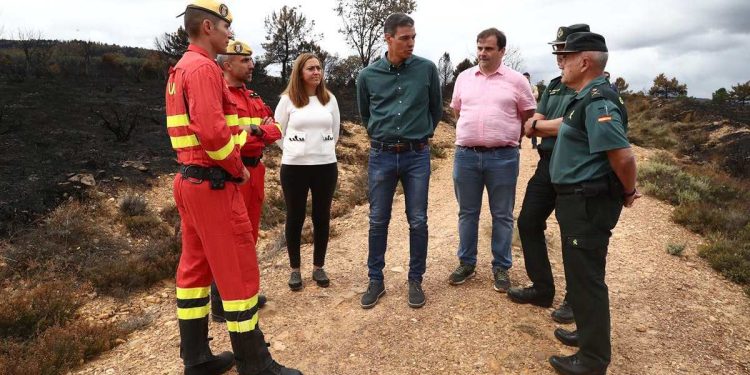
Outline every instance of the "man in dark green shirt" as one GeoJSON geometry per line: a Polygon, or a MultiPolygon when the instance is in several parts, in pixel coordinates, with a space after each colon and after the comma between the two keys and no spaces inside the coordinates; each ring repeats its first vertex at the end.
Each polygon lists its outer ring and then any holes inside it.
{"type": "Polygon", "coordinates": [[[621,98],[611,88],[603,76],[608,56],[605,40],[601,35],[587,32],[569,34],[563,50],[552,52],[562,56],[562,82],[578,93],[566,108],[550,164],[550,174],[557,196],[555,210],[561,232],[562,250],[569,301],[574,313],[578,333],[558,328],[554,335],[566,344],[580,347],[578,352],[570,356],[552,356],[549,363],[561,374],[605,374],[611,358],[609,297],[605,277],[606,258],[611,230],[616,226],[623,206],[630,207],[640,195],[636,189],[636,161],[627,138],[627,112],[621,98]]]}
{"type": "Polygon", "coordinates": [[[358,106],[363,122],[371,139],[368,172],[370,215],[368,266],[369,286],[361,301],[361,306],[366,309],[374,307],[385,292],[382,271],[385,265],[388,229],[396,186],[400,180],[404,189],[407,219],[410,229],[410,258],[408,303],[410,307],[417,308],[424,305],[425,299],[421,284],[426,265],[428,226],[427,228],[427,207],[430,172],[430,153],[428,141],[442,116],[442,100],[437,69],[431,61],[413,55],[415,36],[414,21],[404,13],[394,13],[387,18],[384,25],[384,32],[388,50],[385,56],[360,72],[357,80],[358,106]]]}
{"type": "MultiPolygon", "coordinates": [[[[525,288],[511,288],[508,292],[508,298],[517,303],[528,303],[543,307],[551,307],[555,293],[555,287],[545,237],[546,221],[554,209],[556,196],[550,177],[549,166],[557,135],[565,109],[570,102],[576,95],[575,91],[561,82],[562,76],[552,80],[543,93],[534,116],[525,123],[524,130],[527,137],[543,137],[537,148],[540,158],[534,175],[529,180],[518,221],[518,228],[524,256],[526,272],[533,285],[525,288]]],[[[576,24],[558,28],[555,41],[551,42],[553,50],[563,49],[568,34],[591,31],[587,24],[576,24]]],[[[573,313],[565,297],[560,307],[552,312],[552,318],[559,323],[574,323],[573,313]]],[[[562,55],[557,55],[557,65],[561,68],[562,55]]]]}

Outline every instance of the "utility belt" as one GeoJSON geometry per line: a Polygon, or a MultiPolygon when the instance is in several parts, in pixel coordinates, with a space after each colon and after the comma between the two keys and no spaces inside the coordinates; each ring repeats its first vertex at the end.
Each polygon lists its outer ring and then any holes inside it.
{"type": "Polygon", "coordinates": [[[547,160],[551,159],[551,158],[553,151],[551,150],[545,150],[539,149],[537,146],[537,152],[538,152],[541,159],[547,159],[547,160]]]}
{"type": "Polygon", "coordinates": [[[429,142],[427,140],[421,141],[411,141],[391,143],[377,141],[375,140],[371,140],[371,148],[384,151],[399,153],[407,151],[420,151],[424,149],[429,146],[429,142]]]}
{"type": "Polygon", "coordinates": [[[613,197],[622,197],[624,192],[622,184],[614,173],[609,173],[608,175],[595,179],[573,184],[552,184],[557,195],[580,195],[586,197],[592,197],[602,195],[609,195],[613,197]]]}
{"type": "Polygon", "coordinates": [[[262,158],[262,153],[260,156],[254,157],[242,156],[241,158],[244,165],[248,167],[257,167],[260,162],[262,158]]]}
{"type": "Polygon", "coordinates": [[[180,165],[179,172],[182,176],[183,179],[188,179],[195,183],[201,183],[204,181],[209,181],[211,185],[211,190],[222,190],[225,186],[225,182],[241,182],[241,178],[237,178],[232,176],[221,167],[205,167],[193,165],[180,165]]]}
{"type": "Polygon", "coordinates": [[[467,150],[471,150],[475,152],[487,152],[508,148],[514,148],[518,146],[497,146],[493,147],[477,146],[463,146],[459,145],[456,147],[461,148],[467,150]]]}

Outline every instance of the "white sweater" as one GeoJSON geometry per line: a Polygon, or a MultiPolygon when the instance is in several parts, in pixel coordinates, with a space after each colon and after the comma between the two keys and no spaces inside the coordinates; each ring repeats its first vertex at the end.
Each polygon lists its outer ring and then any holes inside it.
{"type": "Polygon", "coordinates": [[[293,165],[315,165],[336,163],[335,145],[339,138],[340,120],[340,115],[336,97],[329,93],[331,98],[326,105],[322,105],[316,96],[310,96],[308,105],[301,108],[296,108],[287,95],[282,95],[276,108],[274,118],[281,125],[282,137],[277,143],[283,149],[282,164],[293,165]]]}

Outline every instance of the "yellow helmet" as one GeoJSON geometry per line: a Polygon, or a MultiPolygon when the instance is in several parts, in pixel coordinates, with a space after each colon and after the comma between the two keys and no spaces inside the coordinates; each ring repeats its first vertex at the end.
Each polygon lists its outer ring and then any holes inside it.
{"type": "MultiPolygon", "coordinates": [[[[228,8],[225,4],[215,0],[194,0],[189,4],[187,5],[186,9],[196,9],[204,11],[215,15],[219,17],[225,21],[231,24],[233,18],[231,13],[228,8]]],[[[185,14],[185,11],[177,16],[179,17],[185,14]]]]}
{"type": "Polygon", "coordinates": [[[234,55],[251,56],[253,52],[251,48],[248,44],[237,40],[232,40],[234,41],[230,41],[224,54],[227,55],[234,55]]]}

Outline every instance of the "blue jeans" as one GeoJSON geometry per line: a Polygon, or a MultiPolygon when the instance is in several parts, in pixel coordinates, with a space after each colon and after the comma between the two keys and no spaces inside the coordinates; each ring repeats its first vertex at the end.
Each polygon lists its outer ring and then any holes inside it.
{"type": "Polygon", "coordinates": [[[426,266],[428,236],[427,211],[429,179],[431,172],[429,146],[419,151],[412,150],[399,153],[374,149],[370,149],[368,173],[368,181],[370,213],[368,268],[368,275],[371,280],[382,281],[389,224],[391,216],[393,199],[398,181],[400,180],[404,189],[406,212],[409,228],[410,259],[408,279],[414,281],[421,282],[426,266]]]}
{"type": "Polygon", "coordinates": [[[491,248],[493,256],[492,265],[493,269],[501,268],[507,270],[512,266],[511,247],[513,231],[513,212],[517,179],[519,171],[519,150],[514,147],[501,148],[482,152],[460,146],[456,148],[453,175],[455,195],[459,204],[459,218],[458,222],[460,239],[457,254],[461,262],[476,265],[477,259],[478,228],[484,188],[487,187],[492,223],[491,248]]]}

